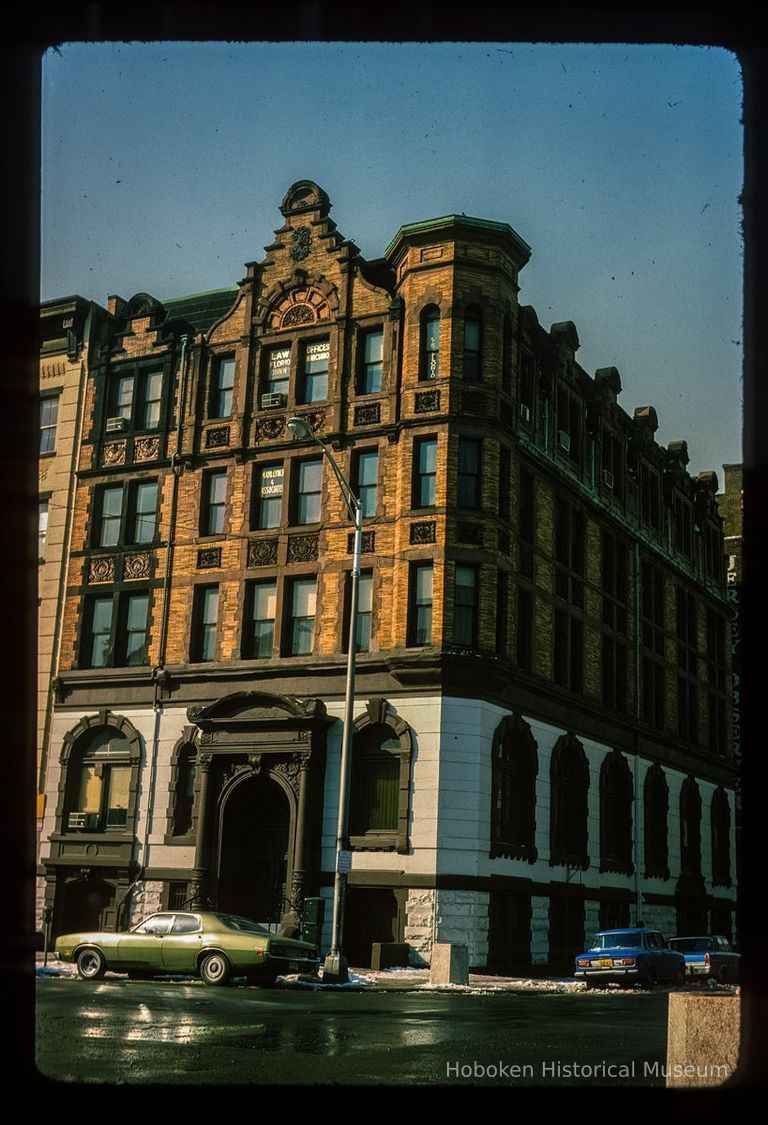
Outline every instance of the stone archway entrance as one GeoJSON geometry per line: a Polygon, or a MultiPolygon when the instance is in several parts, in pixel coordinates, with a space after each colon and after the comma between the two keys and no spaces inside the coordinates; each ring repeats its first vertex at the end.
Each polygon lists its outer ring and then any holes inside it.
{"type": "Polygon", "coordinates": [[[61,887],[59,915],[55,929],[57,933],[66,933],[108,930],[114,929],[115,887],[98,878],[87,878],[65,881],[61,887]]]}
{"type": "Polygon", "coordinates": [[[278,922],[284,911],[284,900],[289,891],[290,858],[290,808],[288,799],[278,783],[267,777],[253,776],[241,781],[228,796],[222,808],[219,835],[216,905],[218,910],[241,915],[262,923],[278,922]]]}

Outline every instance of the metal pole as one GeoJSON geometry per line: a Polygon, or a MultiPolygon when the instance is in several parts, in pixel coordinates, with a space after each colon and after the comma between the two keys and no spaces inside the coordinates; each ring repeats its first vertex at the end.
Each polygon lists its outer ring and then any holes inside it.
{"type": "Polygon", "coordinates": [[[336,865],[334,885],[331,950],[326,957],[323,968],[323,983],[345,983],[348,979],[348,963],[341,950],[341,942],[347,874],[346,858],[344,854],[347,841],[347,833],[351,755],[354,707],[356,646],[356,629],[362,534],[362,509],[358,500],[350,493],[353,504],[355,527],[348,638],[348,652],[344,720],[341,752],[338,817],[336,845],[336,865]]]}

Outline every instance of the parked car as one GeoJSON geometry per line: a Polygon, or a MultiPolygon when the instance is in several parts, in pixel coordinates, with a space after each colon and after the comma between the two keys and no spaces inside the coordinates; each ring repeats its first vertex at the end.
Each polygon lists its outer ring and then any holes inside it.
{"type": "Polygon", "coordinates": [[[738,981],[740,973],[740,954],[734,951],[726,938],[719,935],[679,937],[670,939],[669,946],[683,955],[686,963],[686,972],[689,977],[708,978],[724,983],[738,981]]]}
{"type": "Polygon", "coordinates": [[[129,977],[144,978],[160,973],[198,974],[207,985],[224,985],[232,976],[246,976],[251,983],[271,984],[280,973],[314,970],[318,963],[317,952],[313,944],[270,932],[256,922],[232,914],[209,912],[165,912],[152,915],[128,932],[88,932],[63,935],[56,939],[55,953],[62,960],[76,963],[79,977],[89,980],[100,979],[107,970],[128,973],[129,977]]]}
{"type": "Polygon", "coordinates": [[[671,950],[659,932],[641,927],[600,931],[593,938],[589,948],[575,958],[575,976],[586,983],[587,989],[609,983],[630,984],[639,983],[645,987],[651,987],[655,982],[668,981],[681,985],[685,979],[685,960],[681,953],[671,950]]]}

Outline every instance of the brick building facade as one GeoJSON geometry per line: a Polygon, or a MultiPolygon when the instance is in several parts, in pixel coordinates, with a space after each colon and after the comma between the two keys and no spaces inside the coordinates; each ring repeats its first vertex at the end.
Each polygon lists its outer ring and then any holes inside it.
{"type": "Polygon", "coordinates": [[[340,492],[316,445],[294,441],[285,423],[302,415],[332,448],[364,505],[350,833],[352,853],[344,943],[353,964],[365,964],[372,941],[406,940],[416,961],[429,960],[432,941],[466,941],[475,967],[563,966],[592,928],[641,918],[669,933],[708,927],[730,934],[735,903],[733,825],[735,769],[730,748],[724,558],[715,473],[688,475],[686,442],[657,445],[655,409],[621,410],[616,368],[587,373],[577,364],[578,336],[570,321],[544,329],[518,298],[518,276],[531,250],[509,225],[454,215],[402,227],[380,260],[366,261],[329,218],[330,202],[318,185],[302,180],[286,193],[274,241],[235,289],[162,303],[145,294],[108,301],[108,341],[90,366],[77,480],[41,857],[41,881],[57,930],[129,923],[155,908],[205,901],[265,921],[277,921],[310,894],[331,895],[353,529],[340,492]]]}

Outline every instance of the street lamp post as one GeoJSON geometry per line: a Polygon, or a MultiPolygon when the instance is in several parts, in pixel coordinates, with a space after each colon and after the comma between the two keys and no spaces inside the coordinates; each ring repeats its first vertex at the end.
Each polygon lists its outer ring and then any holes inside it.
{"type": "Polygon", "coordinates": [[[341,937],[349,856],[346,849],[352,736],[354,713],[355,672],[358,596],[362,535],[362,507],[351,486],[341,472],[331,451],[304,418],[295,417],[288,420],[287,427],[295,438],[313,441],[320,446],[330,462],[355,528],[350,604],[345,702],[341,755],[336,846],[331,948],[324,961],[322,978],[324,983],[345,983],[348,979],[347,961],[341,949],[341,937]]]}

